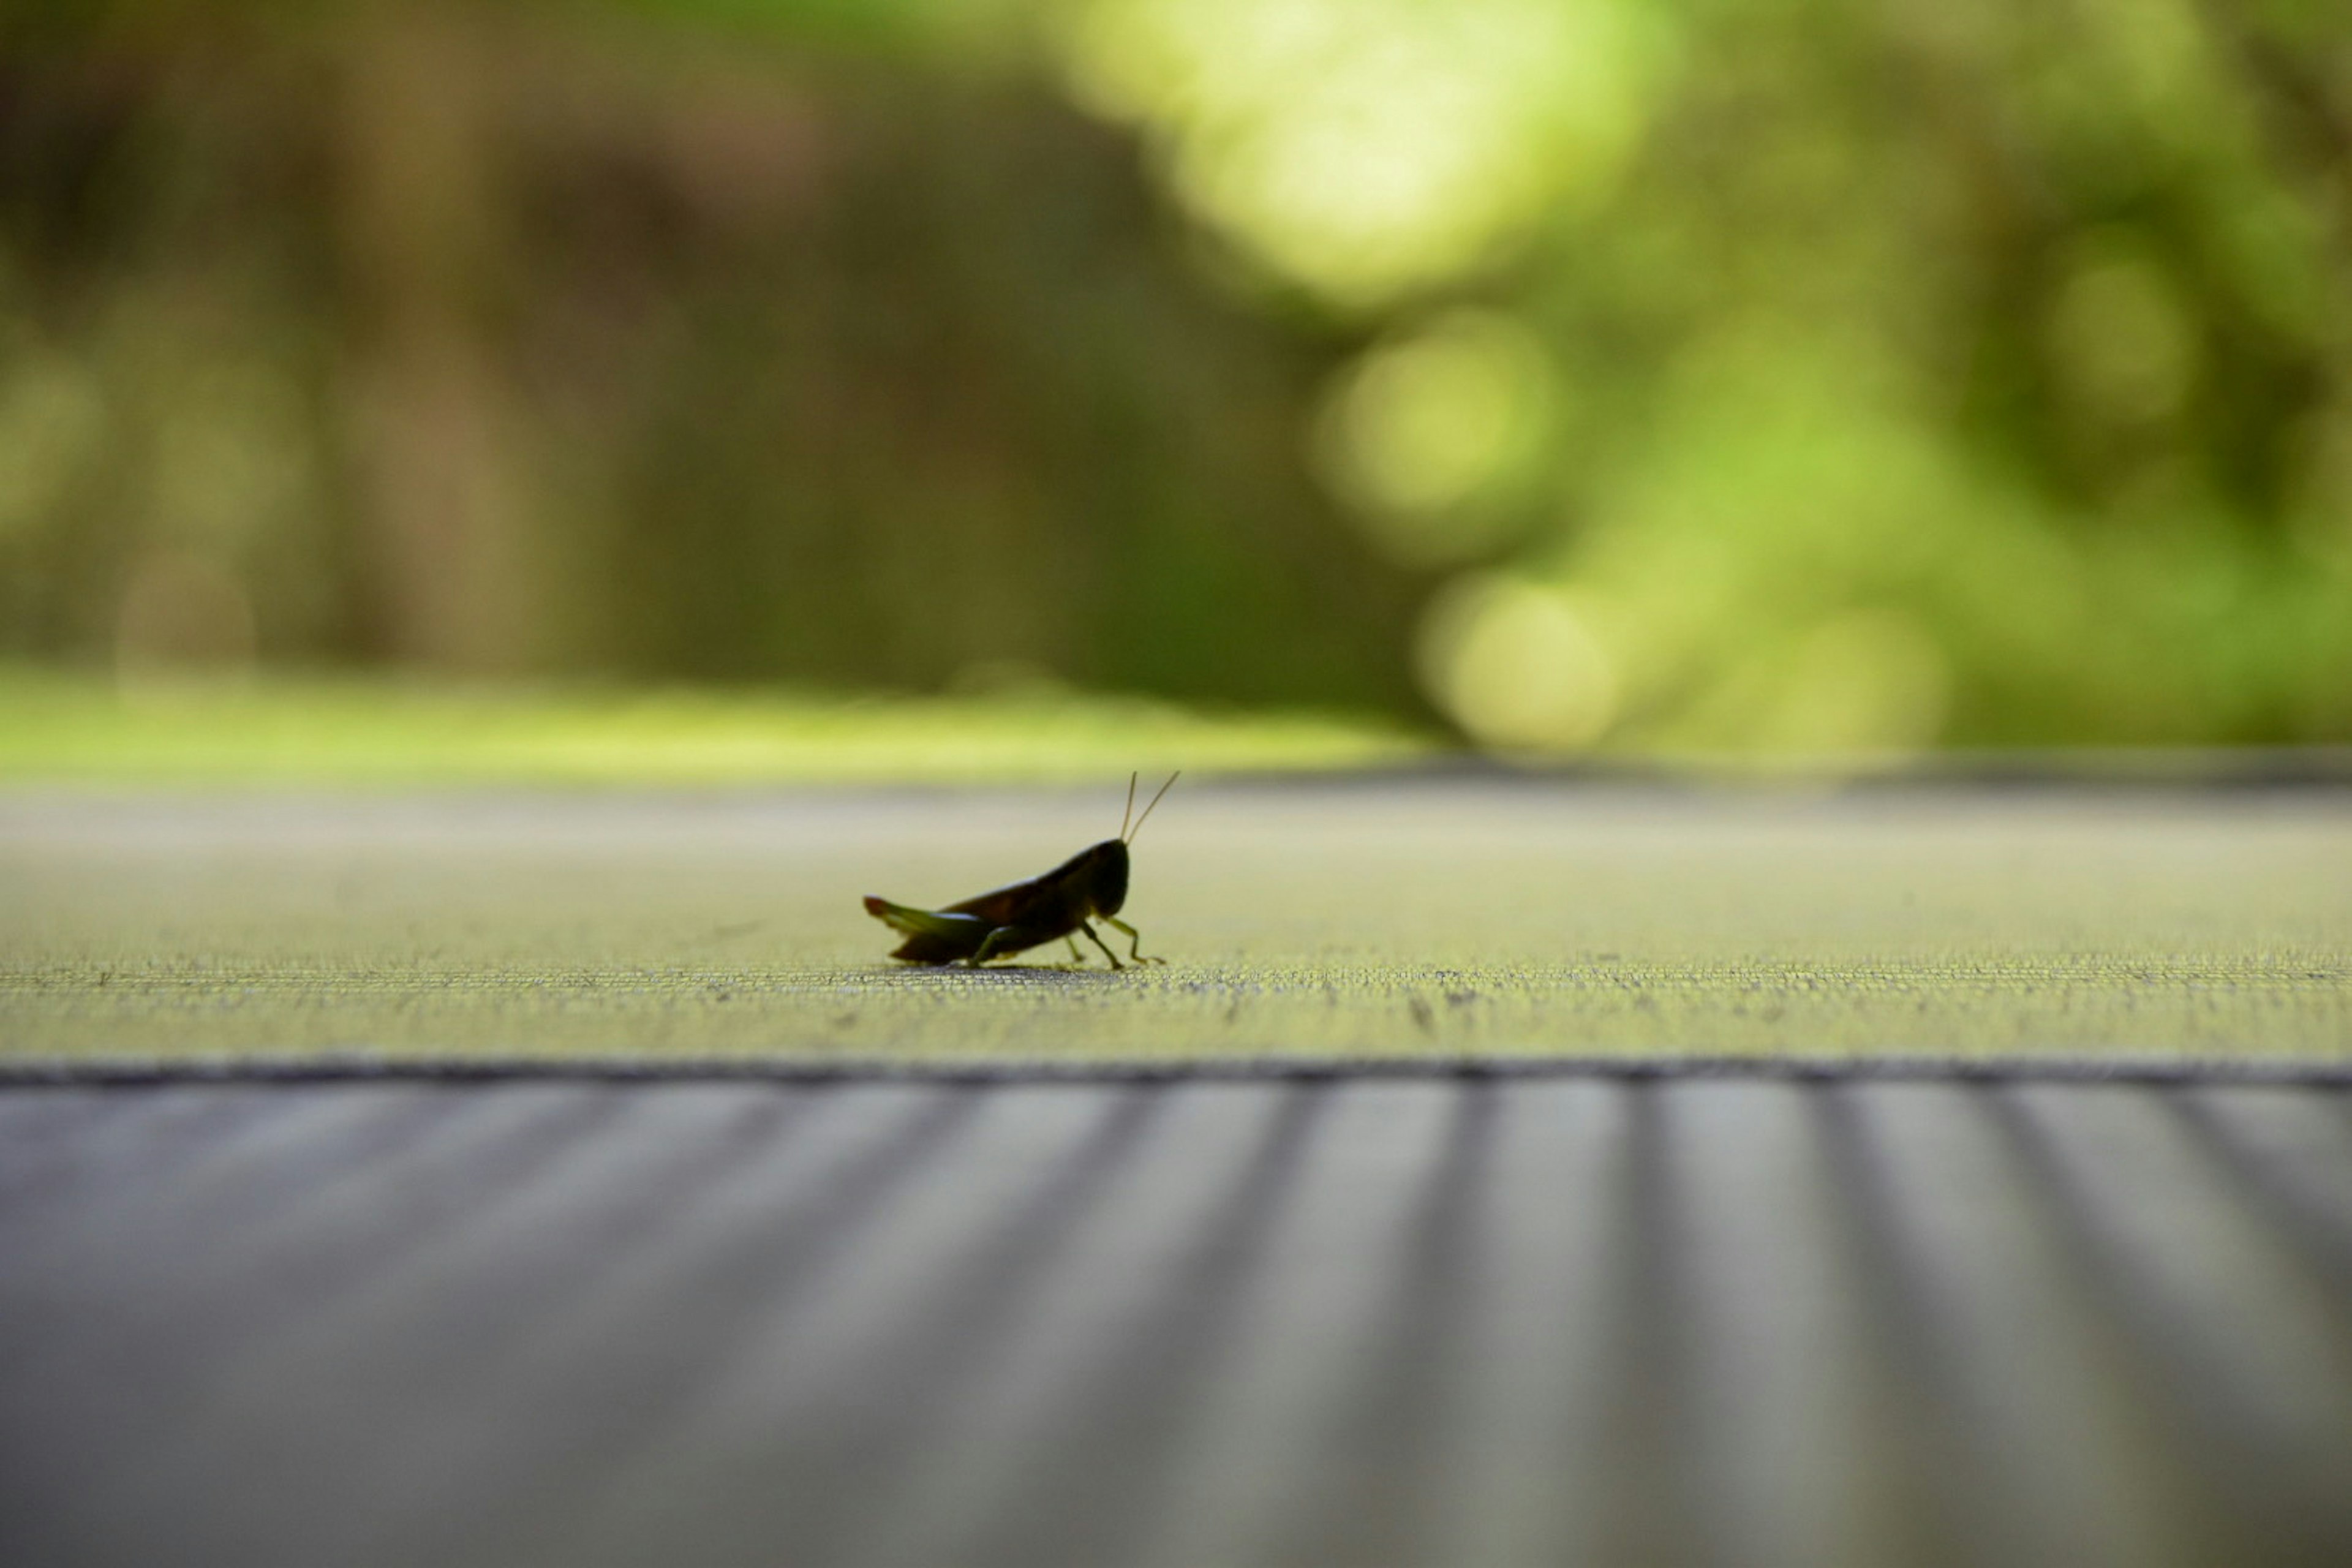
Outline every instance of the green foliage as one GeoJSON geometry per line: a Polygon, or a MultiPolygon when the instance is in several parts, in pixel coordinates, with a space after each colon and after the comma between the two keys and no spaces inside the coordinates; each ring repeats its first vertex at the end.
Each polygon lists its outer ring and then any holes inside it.
{"type": "Polygon", "coordinates": [[[0,653],[152,669],[272,661],[942,692],[1048,676],[1086,688],[1444,719],[1504,752],[1900,752],[1937,744],[2313,742],[2352,740],[2352,240],[2342,213],[2352,133],[2352,26],[2326,6],[2198,7],[2184,0],[1879,11],[1815,1],[1069,0],[616,0],[583,6],[126,4],[26,10],[0,44],[0,653]]]}
{"type": "Polygon", "coordinates": [[[1071,49],[1075,78],[1165,145],[1193,209],[1276,276],[1380,325],[1385,339],[1334,394],[1347,479],[1374,546],[1411,561],[1485,563],[1438,597],[1420,634],[1428,691],[1476,737],[1515,750],[1854,751],[1956,742],[2307,741],[2352,734],[2351,247],[2338,215],[2352,122],[2352,28],[2299,12],[2270,16],[2153,0],[2059,12],[2023,4],[1934,15],[1818,4],[1533,6],[1512,0],[1376,7],[1369,33],[1339,0],[1281,0],[1219,34],[1184,0],[1101,0],[1071,49]],[[1547,459],[1531,481],[1507,408],[1476,385],[1439,391],[1418,424],[1365,398],[1464,298],[1543,362],[1547,459]],[[1566,100],[1609,107],[1465,153],[1441,193],[1396,188],[1387,148],[1412,127],[1433,136],[1466,39],[1513,63],[1480,112],[1566,100]],[[1257,198],[1309,178],[1362,197],[1286,210],[1257,198]],[[1483,494],[1461,457],[1491,448],[1496,493],[1483,494]],[[1341,105],[1377,132],[1350,138],[1341,105]],[[1420,261],[1367,273],[1366,258],[1420,261]]]}

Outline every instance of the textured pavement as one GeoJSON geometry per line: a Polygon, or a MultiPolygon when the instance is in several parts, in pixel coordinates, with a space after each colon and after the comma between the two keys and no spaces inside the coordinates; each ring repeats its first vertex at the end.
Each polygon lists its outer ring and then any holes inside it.
{"type": "Polygon", "coordinates": [[[1117,826],[1119,791],[717,795],[0,795],[0,1061],[578,1058],[1047,1066],[1202,1060],[1694,1056],[2352,1062],[2352,791],[1903,790],[1847,795],[1620,788],[1491,778],[1178,786],[1139,842],[1127,914],[1166,968],[910,970],[884,960],[893,937],[859,908],[864,893],[937,905],[1045,869],[1117,826]]]}

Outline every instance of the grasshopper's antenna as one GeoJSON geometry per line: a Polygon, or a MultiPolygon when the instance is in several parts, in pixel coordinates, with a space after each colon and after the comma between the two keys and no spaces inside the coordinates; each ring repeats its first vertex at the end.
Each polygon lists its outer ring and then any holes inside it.
{"type": "Polygon", "coordinates": [[[1127,838],[1129,820],[1132,811],[1132,804],[1136,790],[1138,773],[1131,772],[1130,780],[1119,837],[1123,843],[1127,838]]]}
{"type": "Polygon", "coordinates": [[[1144,822],[1181,773],[1180,769],[1164,784],[1151,800],[1141,816],[1136,819],[1131,833],[1123,828],[1123,839],[1130,843],[1134,836],[1139,834],[1144,822]]]}

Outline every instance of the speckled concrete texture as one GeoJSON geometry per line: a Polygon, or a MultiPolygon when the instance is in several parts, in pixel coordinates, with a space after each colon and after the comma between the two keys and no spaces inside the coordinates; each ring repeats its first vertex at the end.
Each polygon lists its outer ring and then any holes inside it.
{"type": "Polygon", "coordinates": [[[13,795],[0,800],[0,1060],[22,1063],[571,1058],[1045,1066],[1234,1059],[1752,1056],[2352,1062],[2352,796],[2331,789],[1891,788],[1830,795],[1462,778],[1180,785],[1138,844],[1128,916],[1166,967],[913,970],[885,960],[891,935],[859,909],[863,893],[936,905],[1042,870],[1116,827],[1118,791],[800,793],[782,795],[13,795]]]}

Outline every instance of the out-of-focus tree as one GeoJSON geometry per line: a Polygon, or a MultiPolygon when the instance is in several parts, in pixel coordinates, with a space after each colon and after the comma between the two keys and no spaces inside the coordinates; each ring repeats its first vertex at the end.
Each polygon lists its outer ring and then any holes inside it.
{"type": "Polygon", "coordinates": [[[1605,746],[1822,751],[1957,742],[2296,741],[2352,736],[2352,20],[2328,6],[2119,0],[2068,5],[1856,6],[1835,0],[1094,0],[1072,14],[1062,51],[1080,100],[1146,130],[1171,187],[1269,299],[1302,294],[1378,336],[1333,382],[1315,440],[1329,481],[1383,553],[1446,574],[1416,632],[1425,690],[1475,738],[1538,753],[1605,746]]]}
{"type": "Polygon", "coordinates": [[[1007,7],[850,4],[803,8],[706,4],[520,9],[413,1],[350,8],[191,4],[26,12],[0,36],[0,651],[116,661],[128,674],[196,661],[373,662],[455,674],[588,674],[924,689],[1051,680],[1213,700],[1409,710],[1417,701],[1400,626],[1423,588],[1361,544],[1312,476],[1297,437],[1343,346],[1271,325],[1192,266],[1127,137],[1069,108],[1007,7]]]}
{"type": "Polygon", "coordinates": [[[928,689],[1036,676],[1176,696],[1435,711],[1486,745],[1546,756],[1598,750],[1888,751],[1934,745],[2352,740],[2352,22],[2299,0],[1865,6],[1807,0],[626,0],[559,5],[27,0],[0,21],[0,650],[146,667],[257,658],[928,689]]]}

